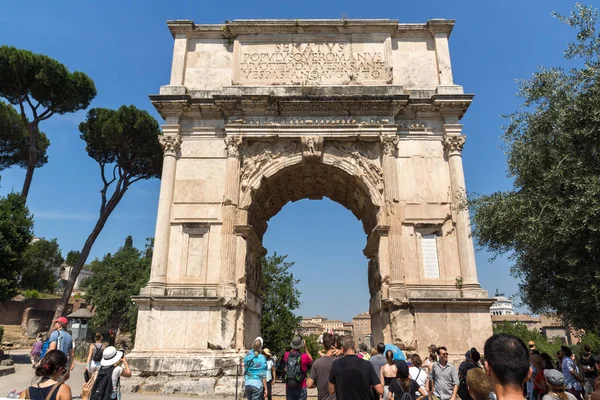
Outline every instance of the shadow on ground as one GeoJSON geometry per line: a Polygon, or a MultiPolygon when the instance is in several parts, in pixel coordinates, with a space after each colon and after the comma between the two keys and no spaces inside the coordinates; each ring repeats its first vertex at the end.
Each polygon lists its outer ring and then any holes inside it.
{"type": "Polygon", "coordinates": [[[15,364],[31,364],[31,361],[29,355],[22,355],[24,354],[17,355],[11,354],[11,356],[15,364]]]}

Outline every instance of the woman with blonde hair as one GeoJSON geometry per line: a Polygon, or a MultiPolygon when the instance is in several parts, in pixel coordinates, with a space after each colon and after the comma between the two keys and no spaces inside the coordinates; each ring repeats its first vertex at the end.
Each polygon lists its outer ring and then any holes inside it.
{"type": "Polygon", "coordinates": [[[544,376],[546,379],[548,389],[548,393],[542,397],[542,400],[576,400],[576,397],[570,393],[566,391],[564,377],[562,373],[554,369],[545,369],[544,372],[544,376]]]}
{"type": "Polygon", "coordinates": [[[253,343],[253,349],[247,353],[243,360],[245,384],[245,392],[248,400],[261,400],[262,396],[267,397],[266,385],[267,363],[265,356],[261,354],[261,352],[263,341],[261,337],[257,337],[253,343]]]}

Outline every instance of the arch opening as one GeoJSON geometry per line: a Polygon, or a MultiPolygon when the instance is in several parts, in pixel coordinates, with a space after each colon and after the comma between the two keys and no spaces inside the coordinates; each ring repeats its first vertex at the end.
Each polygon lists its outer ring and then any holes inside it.
{"type": "Polygon", "coordinates": [[[364,232],[368,235],[376,227],[379,208],[373,203],[368,188],[360,176],[353,175],[335,166],[322,163],[310,163],[303,162],[285,167],[269,177],[262,178],[258,189],[253,192],[251,204],[248,208],[248,224],[253,227],[258,238],[262,239],[268,227],[268,221],[274,216],[290,201],[294,202],[305,198],[316,200],[326,197],[350,210],[358,220],[362,221],[364,232]]]}

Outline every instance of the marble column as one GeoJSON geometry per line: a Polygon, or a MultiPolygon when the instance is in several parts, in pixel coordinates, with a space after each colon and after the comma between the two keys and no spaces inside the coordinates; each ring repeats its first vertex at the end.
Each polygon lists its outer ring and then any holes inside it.
{"type": "Polygon", "coordinates": [[[461,134],[462,130],[462,125],[458,124],[445,124],[443,142],[447,157],[450,175],[452,193],[453,197],[456,235],[462,282],[463,286],[479,286],[477,275],[473,242],[470,235],[471,231],[469,214],[465,204],[466,188],[462,160],[462,150],[466,140],[465,136],[461,134]]]}
{"type": "Polygon", "coordinates": [[[223,220],[222,231],[223,255],[222,259],[221,278],[222,282],[228,282],[232,283],[235,281],[236,259],[237,236],[234,232],[234,226],[236,222],[236,215],[239,198],[240,182],[240,146],[242,141],[240,136],[235,135],[233,136],[227,136],[225,140],[227,157],[226,166],[226,179],[223,204],[223,212],[222,216],[223,220]]]}
{"type": "Polygon", "coordinates": [[[155,240],[151,270],[151,276],[147,287],[163,287],[166,283],[166,275],[168,263],[168,253],[171,227],[170,223],[176,173],[177,156],[181,145],[180,128],[179,124],[165,124],[163,127],[163,135],[159,137],[159,140],[164,152],[163,166],[161,178],[161,183],[155,235],[155,240]]]}
{"type": "MultiPolygon", "coordinates": [[[[400,206],[396,156],[399,139],[397,135],[381,135],[382,153],[382,159],[384,186],[385,204],[385,209],[390,228],[388,236],[389,244],[389,280],[390,284],[404,284],[404,268],[402,256],[402,244],[401,237],[402,233],[403,211],[400,206]]],[[[386,275],[386,271],[382,271],[382,276],[386,275]]]]}

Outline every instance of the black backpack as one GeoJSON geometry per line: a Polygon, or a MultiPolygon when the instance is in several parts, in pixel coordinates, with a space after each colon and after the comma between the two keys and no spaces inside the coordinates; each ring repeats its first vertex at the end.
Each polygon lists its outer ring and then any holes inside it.
{"type": "Polygon", "coordinates": [[[110,400],[113,388],[112,379],[112,373],[116,366],[112,366],[108,367],[101,367],[98,373],[90,394],[89,400],[110,400]]]}
{"type": "Polygon", "coordinates": [[[99,363],[102,359],[103,353],[103,346],[101,343],[99,348],[97,343],[93,346],[95,347],[92,360],[99,363]]]}
{"type": "Polygon", "coordinates": [[[410,384],[409,391],[404,391],[404,389],[400,380],[398,380],[400,391],[399,393],[398,391],[394,393],[394,400],[413,400],[413,396],[411,396],[410,391],[410,387],[412,387],[412,379],[410,384]]]}
{"type": "Polygon", "coordinates": [[[304,379],[304,375],[302,371],[300,357],[301,357],[301,353],[297,351],[293,351],[289,353],[288,358],[286,365],[285,380],[288,387],[293,388],[300,387],[304,379]]]}

